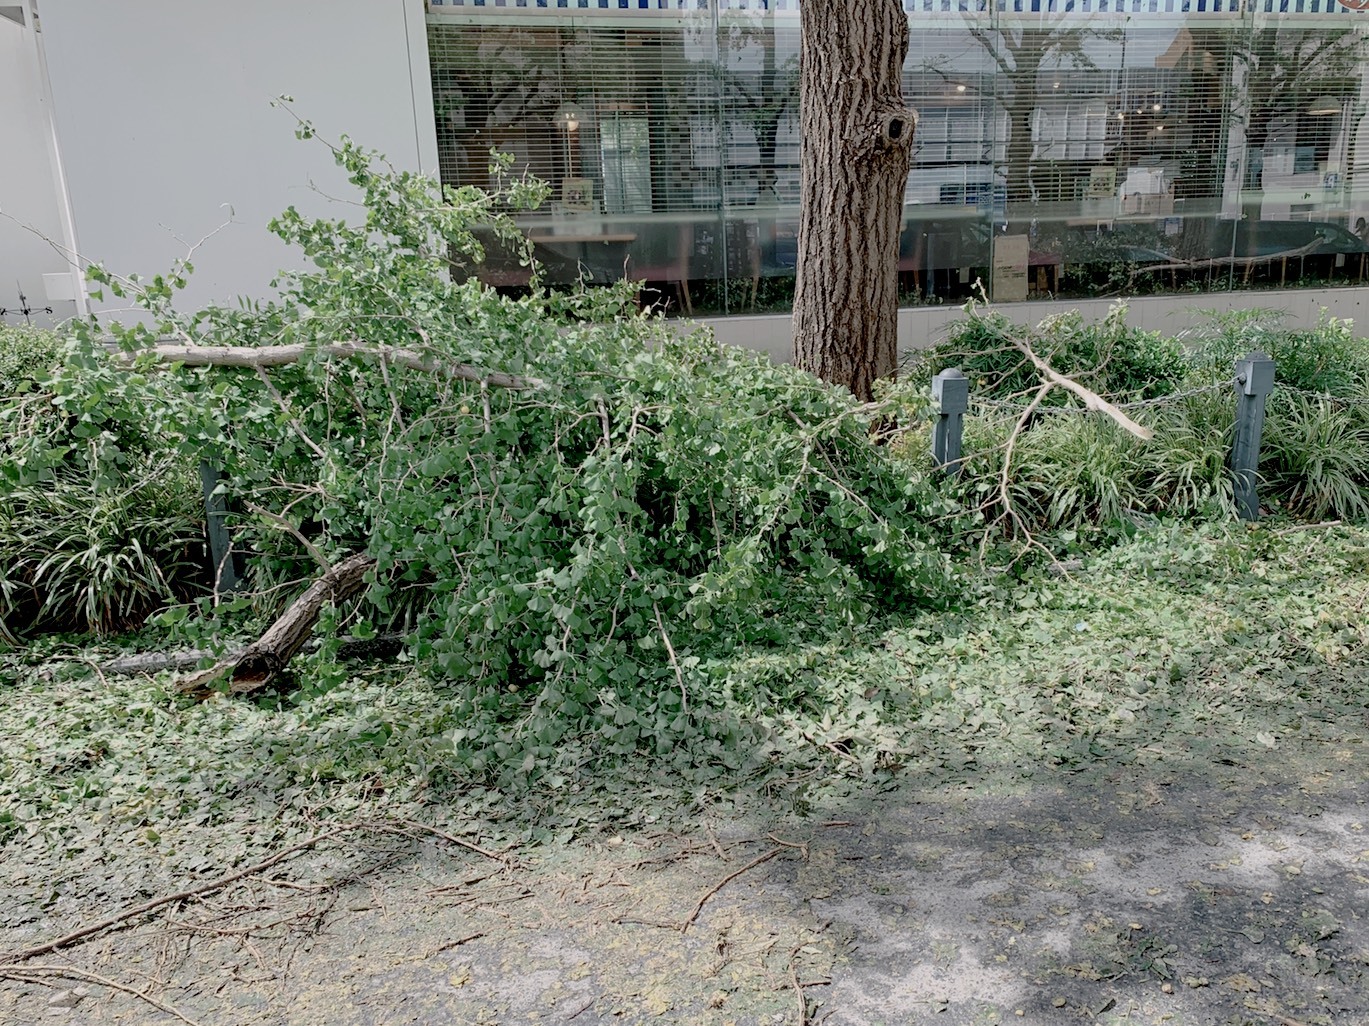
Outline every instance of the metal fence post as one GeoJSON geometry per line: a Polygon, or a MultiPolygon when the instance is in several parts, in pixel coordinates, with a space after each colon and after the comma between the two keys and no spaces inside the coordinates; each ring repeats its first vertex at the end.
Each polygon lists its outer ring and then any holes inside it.
{"type": "Polygon", "coordinates": [[[1231,467],[1234,479],[1234,496],[1241,519],[1254,522],[1260,517],[1257,489],[1259,451],[1267,397],[1274,385],[1276,363],[1263,352],[1254,351],[1236,365],[1237,402],[1235,436],[1231,459],[1231,467]]]}
{"type": "Polygon", "coordinates": [[[230,538],[225,521],[228,513],[225,495],[216,491],[222,477],[221,472],[207,460],[202,459],[199,464],[199,472],[203,491],[206,514],[206,525],[214,571],[214,589],[216,596],[237,590],[238,584],[231,548],[230,538]]]}
{"type": "Polygon", "coordinates": [[[932,382],[932,396],[938,407],[939,415],[933,431],[933,456],[936,464],[954,475],[958,474],[962,450],[963,426],[963,416],[968,408],[968,381],[958,368],[949,368],[935,375],[932,382]]]}

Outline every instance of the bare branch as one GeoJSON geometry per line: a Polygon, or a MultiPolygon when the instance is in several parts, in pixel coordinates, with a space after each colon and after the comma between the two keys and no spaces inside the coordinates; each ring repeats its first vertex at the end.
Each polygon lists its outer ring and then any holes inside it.
{"type": "Polygon", "coordinates": [[[139,357],[150,354],[159,362],[196,367],[224,367],[254,370],[295,364],[311,352],[346,358],[374,358],[388,364],[502,388],[518,390],[544,387],[545,383],[539,379],[496,371],[488,371],[466,364],[446,364],[411,350],[362,342],[344,342],[312,346],[297,344],[255,347],[161,344],[140,350],[118,353],[118,359],[127,364],[133,364],[139,357]]]}
{"type": "Polygon", "coordinates": [[[244,504],[250,511],[266,519],[291,535],[300,543],[324,571],[331,569],[331,565],[318,548],[311,542],[289,521],[283,517],[255,503],[248,501],[244,504]]]}
{"type": "Polygon", "coordinates": [[[1138,438],[1148,440],[1153,437],[1153,431],[1137,423],[1116,406],[1075,380],[1059,373],[1033,351],[1027,342],[1018,340],[1017,346],[1050,384],[1062,387],[1080,397],[1087,409],[1104,413],[1126,430],[1138,438]]]}
{"type": "Polygon", "coordinates": [[[30,965],[22,967],[0,965],[0,978],[24,981],[46,976],[80,980],[97,984],[112,990],[128,994],[143,1001],[191,1026],[202,1026],[199,1022],[187,1016],[174,1007],[160,1000],[149,993],[89,971],[61,965],[30,965]]]}

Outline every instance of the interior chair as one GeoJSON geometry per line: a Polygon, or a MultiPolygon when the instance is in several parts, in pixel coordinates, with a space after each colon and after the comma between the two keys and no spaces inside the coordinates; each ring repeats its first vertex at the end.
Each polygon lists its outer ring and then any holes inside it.
{"type": "MultiPolygon", "coordinates": [[[[690,264],[694,246],[694,227],[692,223],[686,222],[677,226],[675,231],[664,233],[666,245],[655,250],[654,259],[649,249],[640,259],[636,254],[629,254],[628,273],[632,280],[647,282],[659,282],[672,287],[685,314],[691,317],[693,313],[692,301],[689,290],[690,264]]],[[[643,233],[648,244],[653,241],[651,233],[643,233]]],[[[642,306],[640,289],[638,295],[638,306],[642,306]]],[[[660,236],[656,240],[659,246],[660,236]]]]}

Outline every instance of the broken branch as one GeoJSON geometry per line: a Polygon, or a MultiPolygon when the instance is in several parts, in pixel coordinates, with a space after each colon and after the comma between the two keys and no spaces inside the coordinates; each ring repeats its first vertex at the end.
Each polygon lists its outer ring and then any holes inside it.
{"type": "Polygon", "coordinates": [[[1056,371],[1025,342],[1016,339],[1015,345],[1032,363],[1046,380],[1073,393],[1081,399],[1087,409],[1104,413],[1137,438],[1148,440],[1153,437],[1153,431],[1137,423],[1120,409],[1085,386],[1056,371]]]}
{"type": "Polygon", "coordinates": [[[339,604],[359,593],[365,584],[365,574],[376,565],[373,558],[364,553],[357,553],[332,566],[312,583],[286,610],[260,638],[235,655],[225,658],[213,667],[187,679],[179,688],[184,693],[207,696],[217,681],[227,678],[229,691],[236,694],[250,693],[265,686],[285,667],[309,637],[325,603],[339,604]]]}
{"type": "Polygon", "coordinates": [[[214,367],[237,368],[257,371],[296,363],[312,352],[347,358],[373,358],[388,364],[502,388],[518,390],[543,387],[544,383],[539,379],[495,371],[488,371],[466,364],[445,364],[414,351],[395,347],[354,342],[314,345],[296,344],[256,347],[238,346],[201,346],[164,343],[139,350],[118,353],[118,359],[129,365],[142,356],[153,355],[159,363],[181,364],[191,367],[214,367]]]}
{"type": "Polygon", "coordinates": [[[116,913],[50,941],[8,954],[0,955],[0,972],[6,965],[15,965],[37,956],[59,950],[91,936],[169,904],[215,892],[237,881],[270,868],[291,856],[357,828],[352,823],[320,834],[282,850],[266,859],[229,874],[177,892],[159,897],[116,913]]]}
{"type": "Polygon", "coordinates": [[[86,981],[133,996],[174,1017],[191,1026],[202,1026],[195,1020],[190,1018],[177,1009],[146,992],[95,973],[67,966],[53,965],[31,965],[22,967],[0,966],[0,978],[24,981],[43,976],[53,976],[86,981]]]}

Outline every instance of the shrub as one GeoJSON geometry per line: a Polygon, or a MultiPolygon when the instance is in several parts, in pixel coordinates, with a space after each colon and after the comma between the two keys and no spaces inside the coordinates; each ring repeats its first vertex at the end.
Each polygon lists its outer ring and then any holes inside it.
{"type": "Polygon", "coordinates": [[[0,642],[14,644],[21,636],[44,632],[86,632],[106,634],[140,624],[148,613],[194,594],[206,581],[202,539],[203,510],[191,464],[147,427],[140,385],[112,367],[73,391],[72,382],[82,371],[65,367],[74,350],[58,333],[29,329],[0,329],[0,530],[0,642]],[[122,415],[114,418],[75,399],[100,385],[125,394],[122,415]]]}
{"type": "Polygon", "coordinates": [[[90,479],[64,469],[39,486],[17,486],[0,498],[0,632],[12,641],[19,635],[47,631],[109,633],[139,625],[151,611],[188,598],[187,587],[203,581],[202,517],[193,484],[168,466],[143,466],[144,478],[121,490],[92,488],[90,479]]]}
{"type": "MultiPolygon", "coordinates": [[[[1110,533],[1142,517],[1206,518],[1234,513],[1227,459],[1230,435],[1230,402],[1220,395],[1204,394],[1177,399],[1172,403],[1135,412],[1136,418],[1155,432],[1154,439],[1142,442],[1102,415],[1064,407],[1049,408],[1020,434],[1013,455],[1008,491],[1015,512],[1032,533],[1047,536],[1110,533]]],[[[1007,440],[1017,420],[1015,411],[983,407],[966,425],[965,450],[968,455],[961,477],[943,485],[963,503],[981,508],[985,521],[993,523],[1003,510],[999,488],[1007,440]]],[[[900,444],[907,457],[925,451],[926,436],[910,436],[900,444]]]]}
{"type": "Polygon", "coordinates": [[[23,388],[31,388],[36,380],[45,377],[60,361],[60,337],[54,332],[33,328],[0,325],[0,399],[15,395],[23,388]]]}
{"type": "Polygon", "coordinates": [[[1192,361],[1212,377],[1228,375],[1238,360],[1259,349],[1276,360],[1276,381],[1292,388],[1339,396],[1351,396],[1369,391],[1369,340],[1355,336],[1352,322],[1323,316],[1313,329],[1299,330],[1284,328],[1280,315],[1266,310],[1210,312],[1208,322],[1185,336],[1193,350],[1192,361]]]}
{"type": "Polygon", "coordinates": [[[105,351],[89,327],[53,388],[63,410],[80,412],[59,432],[12,458],[8,473],[35,488],[54,480],[53,450],[87,441],[83,456],[96,475],[120,476],[152,439],[188,460],[212,449],[245,513],[238,535],[269,574],[292,575],[307,545],[327,560],[363,550],[377,566],[354,630],[366,634],[407,601],[414,613],[409,655],[452,687],[472,768],[533,773],[555,762],[558,740],[571,730],[592,733],[608,755],[646,750],[668,759],[721,758],[742,761],[741,724],[719,714],[711,665],[739,647],[840,632],[877,610],[943,600],[951,575],[930,522],[945,506],[913,469],[868,439],[878,412],[859,406],[848,393],[747,352],[720,347],[705,332],[686,338],[635,310],[630,287],[508,298],[448,276],[448,260],[480,259],[477,229],[512,230],[495,208],[537,198],[519,183],[502,195],[439,188],[420,176],[380,169],[374,155],[344,140],[334,154],[366,201],[365,223],[310,219],[289,210],[272,224],[279,237],[301,249],[313,269],[280,275],[281,299],[246,309],[209,309],[184,317],[170,303],[185,270],[145,282],[124,282],[95,269],[108,288],[141,301],[157,323],[112,329],[133,369],[105,351]],[[300,345],[304,359],[265,371],[175,369],[146,373],[136,354],[169,333],[208,345],[300,345]],[[430,369],[372,358],[335,359],[322,348],[341,339],[418,353],[430,369]],[[522,387],[495,387],[485,374],[509,375],[522,387]]]}
{"type": "Polygon", "coordinates": [[[1364,406],[1342,406],[1296,394],[1275,393],[1270,399],[1261,450],[1261,475],[1267,484],[1261,493],[1280,500],[1291,513],[1314,519],[1359,519],[1369,514],[1369,417],[1364,406]]]}
{"type": "MultiPolygon", "coordinates": [[[[980,314],[971,308],[969,317],[953,325],[946,341],[914,357],[911,373],[921,383],[943,369],[957,365],[973,383],[975,395],[1003,400],[1028,395],[1041,384],[1037,370],[1011,342],[1012,338],[1029,339],[1035,352],[1061,373],[1072,377],[1099,393],[1119,400],[1155,398],[1178,390],[1191,369],[1178,340],[1127,326],[1125,305],[1117,305],[1101,322],[1089,323],[1076,310],[1045,319],[1034,329],[1012,324],[999,313],[980,314]]],[[[1047,404],[1065,403],[1065,395],[1058,391],[1047,398],[1047,404]]]]}

